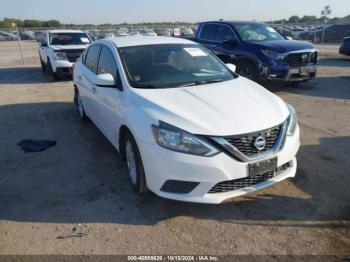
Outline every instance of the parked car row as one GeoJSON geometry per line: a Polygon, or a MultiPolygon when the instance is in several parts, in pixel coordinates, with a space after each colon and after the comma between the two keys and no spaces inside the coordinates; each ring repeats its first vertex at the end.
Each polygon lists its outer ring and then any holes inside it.
{"type": "Polygon", "coordinates": [[[17,40],[17,35],[12,33],[1,31],[0,32],[0,41],[12,41],[17,40]]]}
{"type": "Polygon", "coordinates": [[[186,27],[174,28],[160,27],[162,28],[157,28],[153,29],[149,28],[137,28],[139,29],[134,28],[128,29],[129,28],[109,29],[102,30],[94,29],[86,30],[86,31],[94,41],[95,40],[106,38],[121,36],[139,35],[150,36],[194,36],[195,28],[186,27]]]}
{"type": "MultiPolygon", "coordinates": [[[[41,32],[39,31],[23,30],[19,30],[19,35],[21,40],[36,40],[41,37],[41,32]]],[[[5,41],[13,41],[18,39],[17,32],[17,31],[10,32],[0,31],[0,40],[5,41]]]]}
{"type": "Polygon", "coordinates": [[[314,43],[340,43],[344,37],[350,36],[350,24],[339,24],[335,25],[328,25],[309,27],[293,27],[283,26],[285,27],[279,26],[274,26],[275,29],[286,36],[291,36],[293,39],[310,41],[314,43]]]}

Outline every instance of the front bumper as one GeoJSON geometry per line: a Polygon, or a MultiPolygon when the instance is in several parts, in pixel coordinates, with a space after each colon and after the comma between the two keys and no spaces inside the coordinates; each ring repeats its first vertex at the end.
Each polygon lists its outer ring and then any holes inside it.
{"type": "Polygon", "coordinates": [[[53,71],[53,72],[58,73],[63,73],[72,69],[74,63],[72,62],[67,61],[63,60],[53,60],[51,63],[53,71]]]}
{"type": "Polygon", "coordinates": [[[72,77],[73,73],[73,67],[60,67],[56,68],[56,73],[58,76],[65,77],[72,77]]]}
{"type": "Polygon", "coordinates": [[[287,136],[283,148],[275,154],[267,158],[277,157],[277,166],[279,167],[289,162],[290,167],[280,172],[275,176],[258,184],[223,193],[208,193],[212,187],[220,182],[248,177],[248,162],[241,162],[236,160],[224,152],[211,157],[202,157],[174,152],[163,148],[155,144],[150,144],[142,142],[139,145],[144,166],[146,177],[147,185],[150,190],[159,196],[176,200],[203,203],[217,204],[222,202],[227,199],[243,195],[266,187],[274,184],[287,178],[295,176],[297,164],[295,156],[300,146],[299,137],[299,128],[298,126],[293,136],[287,136]],[[174,193],[164,192],[161,188],[167,180],[173,180],[194,182],[197,184],[193,190],[188,193],[174,193]]]}
{"type": "Polygon", "coordinates": [[[315,65],[308,65],[310,66],[294,67],[279,68],[277,67],[270,67],[268,70],[268,74],[267,72],[266,77],[269,81],[278,82],[297,82],[310,80],[315,78],[317,73],[317,66],[315,65]]]}

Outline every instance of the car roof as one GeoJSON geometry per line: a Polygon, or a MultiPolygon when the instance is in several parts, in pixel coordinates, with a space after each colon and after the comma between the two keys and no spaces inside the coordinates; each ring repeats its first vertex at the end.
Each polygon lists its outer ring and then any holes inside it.
{"type": "Polygon", "coordinates": [[[44,32],[53,33],[85,33],[84,31],[78,30],[72,30],[61,29],[57,30],[47,30],[44,32]]]}
{"type": "Polygon", "coordinates": [[[197,44],[193,42],[192,41],[180,38],[160,36],[124,36],[122,37],[116,37],[103,39],[95,41],[94,43],[106,43],[106,42],[115,44],[118,47],[139,46],[144,45],[171,44],[197,44]]]}
{"type": "Polygon", "coordinates": [[[234,25],[245,24],[264,24],[263,22],[251,21],[241,21],[237,20],[239,21],[229,20],[220,20],[216,21],[212,21],[202,22],[205,23],[218,23],[234,25]]]}

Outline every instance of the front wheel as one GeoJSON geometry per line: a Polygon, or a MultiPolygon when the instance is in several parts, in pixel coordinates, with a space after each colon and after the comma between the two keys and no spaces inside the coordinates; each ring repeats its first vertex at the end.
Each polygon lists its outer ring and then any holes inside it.
{"type": "Polygon", "coordinates": [[[80,119],[85,122],[87,122],[89,119],[85,112],[82,101],[82,99],[78,90],[76,88],[75,90],[75,96],[74,101],[76,104],[78,108],[80,119]]]}
{"type": "Polygon", "coordinates": [[[249,61],[243,61],[237,64],[237,73],[242,76],[254,81],[257,81],[258,77],[257,67],[251,62],[249,61]]]}
{"type": "Polygon", "coordinates": [[[57,76],[55,72],[53,72],[53,71],[50,59],[48,57],[47,61],[46,70],[47,76],[48,74],[49,79],[53,81],[57,79],[57,76]]]}
{"type": "Polygon", "coordinates": [[[126,136],[124,145],[125,149],[125,157],[128,170],[128,172],[131,184],[133,188],[137,193],[142,194],[147,192],[148,191],[146,183],[145,175],[142,161],[140,153],[138,147],[134,138],[130,132],[128,132],[126,136]]]}
{"type": "Polygon", "coordinates": [[[46,71],[46,67],[44,62],[43,62],[41,58],[40,59],[40,60],[42,72],[45,72],[46,71]]]}

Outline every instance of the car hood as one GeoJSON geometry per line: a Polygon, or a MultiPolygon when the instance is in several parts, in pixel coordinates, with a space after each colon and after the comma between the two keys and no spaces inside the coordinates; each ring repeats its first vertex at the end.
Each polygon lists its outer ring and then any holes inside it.
{"type": "Polygon", "coordinates": [[[51,48],[56,51],[74,50],[77,49],[75,50],[80,50],[84,49],[89,45],[50,45],[51,48]]]}
{"type": "Polygon", "coordinates": [[[156,89],[139,89],[133,88],[134,95],[131,99],[135,107],[140,108],[145,112],[153,119],[155,124],[160,120],[192,133],[204,135],[225,136],[248,133],[269,128],[280,124],[287,119],[289,112],[284,102],[278,97],[257,84],[243,77],[239,77],[236,79],[220,83],[178,88],[156,89]]]}
{"type": "Polygon", "coordinates": [[[314,45],[310,43],[305,41],[289,40],[276,40],[272,41],[265,41],[253,44],[260,46],[258,47],[264,48],[278,52],[283,53],[292,51],[296,51],[306,49],[313,49],[314,45]]]}

